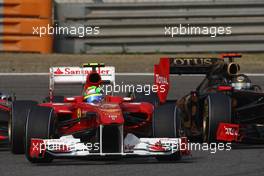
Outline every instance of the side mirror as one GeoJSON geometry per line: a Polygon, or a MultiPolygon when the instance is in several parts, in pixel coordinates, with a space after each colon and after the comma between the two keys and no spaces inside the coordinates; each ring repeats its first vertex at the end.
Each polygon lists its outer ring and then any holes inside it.
{"type": "Polygon", "coordinates": [[[129,102],[133,100],[133,98],[131,97],[123,97],[123,101],[125,102],[129,102]]]}
{"type": "Polygon", "coordinates": [[[77,102],[77,99],[73,97],[68,97],[64,99],[64,102],[73,103],[73,102],[77,102]]]}

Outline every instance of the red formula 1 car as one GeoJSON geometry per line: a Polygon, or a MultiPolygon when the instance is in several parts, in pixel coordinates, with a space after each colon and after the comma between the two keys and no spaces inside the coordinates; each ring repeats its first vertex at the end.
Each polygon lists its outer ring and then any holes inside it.
{"type": "MultiPolygon", "coordinates": [[[[159,64],[155,65],[155,83],[163,87],[165,91],[159,91],[158,95],[163,103],[168,104],[172,104],[176,110],[171,115],[180,120],[186,136],[190,139],[209,142],[217,142],[221,141],[228,142],[259,143],[264,143],[264,94],[259,85],[254,85],[246,74],[239,74],[240,66],[234,62],[234,58],[242,56],[239,54],[223,54],[221,58],[202,58],[198,57],[190,58],[161,58],[159,64]],[[172,103],[166,101],[170,84],[170,74],[201,74],[205,75],[203,80],[193,91],[172,103]]],[[[162,112],[166,112],[165,108],[162,112]]]]}
{"type": "Polygon", "coordinates": [[[12,102],[12,97],[8,95],[0,93],[0,144],[7,144],[8,142],[8,124],[10,115],[10,111],[12,102]]]}
{"type": "MultiPolygon", "coordinates": [[[[24,144],[20,141],[24,137],[26,158],[31,162],[50,162],[53,158],[68,157],[84,157],[107,156],[124,156],[128,155],[139,156],[154,156],[158,159],[178,159],[184,154],[188,154],[186,147],[180,151],[180,146],[186,144],[187,140],[175,135],[168,135],[162,131],[164,124],[159,120],[162,124],[155,123],[155,136],[153,136],[153,119],[154,105],[148,102],[140,102],[130,97],[123,97],[110,95],[106,95],[99,99],[91,99],[87,102],[85,98],[89,98],[93,95],[100,97],[104,91],[97,89],[103,85],[115,84],[115,71],[114,67],[106,67],[102,64],[87,64],[83,67],[58,67],[50,69],[50,101],[45,103],[37,104],[33,102],[14,102],[11,128],[12,148],[13,153],[23,153],[23,148],[24,144]],[[53,96],[55,84],[84,84],[83,95],[65,98],[53,96]],[[24,126],[19,126],[17,119],[21,122],[26,121],[24,126]],[[16,129],[21,129],[20,134],[16,133],[16,129]],[[86,94],[94,90],[93,94],[86,94]],[[28,112],[26,106],[31,108],[28,112]],[[21,131],[25,127],[25,132],[21,131]],[[27,116],[24,116],[26,111],[27,116]]],[[[172,129],[171,134],[177,133],[172,129]]]]}

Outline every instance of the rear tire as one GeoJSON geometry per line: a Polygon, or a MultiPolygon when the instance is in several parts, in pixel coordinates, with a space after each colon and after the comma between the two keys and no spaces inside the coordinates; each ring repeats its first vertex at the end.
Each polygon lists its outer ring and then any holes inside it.
{"type": "Polygon", "coordinates": [[[232,117],[232,109],[231,98],[228,96],[224,94],[220,93],[211,93],[213,94],[209,94],[207,98],[205,99],[203,113],[203,138],[204,142],[208,142],[209,143],[213,142],[217,142],[216,138],[217,136],[217,131],[219,123],[223,122],[224,123],[231,123],[232,117]]]}
{"type": "MultiPolygon", "coordinates": [[[[176,106],[176,102],[174,101],[172,102],[167,102],[155,108],[154,115],[152,123],[153,133],[153,137],[158,138],[179,138],[181,133],[181,120],[179,114],[179,110],[176,106]]],[[[177,152],[171,155],[165,156],[156,156],[156,159],[160,161],[173,161],[181,159],[181,155],[180,151],[177,152]]]]}
{"type": "Polygon", "coordinates": [[[48,163],[52,161],[53,159],[52,157],[46,154],[43,158],[32,158],[30,155],[30,149],[31,139],[34,138],[44,139],[48,139],[52,138],[55,133],[55,117],[52,108],[48,107],[47,107],[36,106],[31,109],[27,118],[26,125],[25,146],[25,153],[26,157],[30,162],[35,163],[48,163]]]}
{"type": "Polygon", "coordinates": [[[30,108],[37,105],[38,103],[34,101],[28,101],[24,100],[26,101],[14,101],[12,104],[10,121],[9,122],[9,136],[11,151],[14,154],[23,154],[24,152],[24,145],[25,127],[26,119],[30,108]]]}

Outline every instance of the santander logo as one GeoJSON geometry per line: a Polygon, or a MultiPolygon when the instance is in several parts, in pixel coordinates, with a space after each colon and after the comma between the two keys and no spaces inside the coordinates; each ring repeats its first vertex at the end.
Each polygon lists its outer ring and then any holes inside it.
{"type": "MultiPolygon", "coordinates": [[[[89,74],[92,70],[88,68],[82,69],[84,68],[68,67],[64,67],[55,69],[56,71],[53,72],[55,76],[56,75],[85,75],[89,74]]],[[[110,75],[112,74],[111,69],[100,69],[100,70],[99,74],[104,75],[110,75]]]]}
{"type": "Polygon", "coordinates": [[[60,68],[56,68],[58,69],[54,72],[54,74],[59,75],[63,74],[65,72],[62,72],[60,68]]]}

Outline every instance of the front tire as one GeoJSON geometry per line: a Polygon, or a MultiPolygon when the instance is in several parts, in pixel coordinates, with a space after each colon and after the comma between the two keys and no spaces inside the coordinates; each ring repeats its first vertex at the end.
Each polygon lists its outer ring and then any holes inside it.
{"type": "Polygon", "coordinates": [[[30,162],[35,163],[48,163],[52,161],[52,157],[46,154],[45,155],[44,157],[36,158],[32,158],[30,155],[30,151],[31,139],[34,138],[45,139],[49,139],[53,137],[55,133],[55,116],[52,108],[48,107],[46,107],[36,106],[31,109],[29,114],[27,118],[26,125],[25,146],[25,153],[26,157],[30,162]]]}
{"type": "Polygon", "coordinates": [[[37,105],[38,103],[34,101],[14,101],[12,104],[10,121],[9,122],[9,136],[11,151],[14,154],[23,154],[24,152],[24,145],[25,127],[26,119],[30,108],[37,105]]]}
{"type": "Polygon", "coordinates": [[[208,142],[209,143],[213,142],[217,142],[217,131],[219,123],[223,122],[224,123],[231,123],[232,115],[232,109],[231,98],[228,96],[224,94],[220,93],[212,93],[207,96],[207,97],[204,102],[203,119],[203,138],[204,142],[208,142]]]}
{"type": "MultiPolygon", "coordinates": [[[[176,102],[172,101],[173,102],[167,102],[155,108],[152,124],[153,132],[153,137],[158,138],[179,138],[181,134],[181,119],[179,114],[180,110],[176,107],[176,102]]],[[[160,161],[173,161],[181,159],[181,155],[180,151],[177,152],[171,155],[165,156],[156,156],[156,159],[160,161]]]]}

